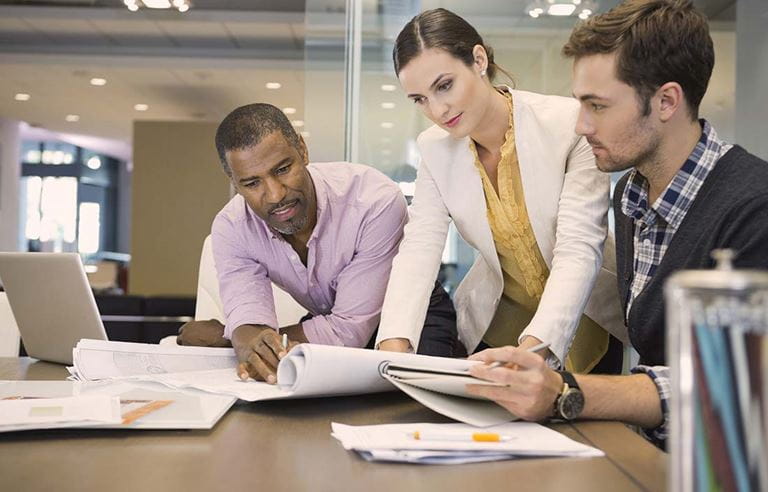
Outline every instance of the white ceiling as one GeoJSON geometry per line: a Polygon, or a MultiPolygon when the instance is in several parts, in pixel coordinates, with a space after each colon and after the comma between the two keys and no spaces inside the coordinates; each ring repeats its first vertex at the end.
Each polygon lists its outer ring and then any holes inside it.
{"type": "MultiPolygon", "coordinates": [[[[218,121],[237,105],[258,101],[297,108],[294,119],[305,119],[306,102],[316,111],[314,121],[322,121],[316,113],[339,113],[343,78],[338,72],[343,56],[345,18],[343,0],[260,0],[194,0],[195,8],[185,14],[162,11],[128,12],[118,0],[0,1],[0,117],[20,120],[52,130],[130,142],[132,122],[137,119],[218,121]],[[93,87],[88,82],[93,76],[108,79],[105,87],[93,87]],[[29,102],[14,101],[14,95],[20,91],[31,95],[29,102]],[[265,82],[280,81],[282,89],[267,90],[265,82]],[[137,103],[148,104],[150,111],[138,112],[132,108],[137,103]],[[79,122],[65,122],[66,114],[79,114],[79,122]],[[323,77],[316,72],[325,70],[331,72],[323,77]],[[306,101],[307,94],[321,101],[306,101]]],[[[364,0],[364,104],[363,133],[380,132],[379,124],[385,119],[406,123],[393,130],[394,140],[410,138],[423,123],[400,94],[381,94],[377,86],[393,79],[389,59],[390,40],[413,9],[442,6],[466,15],[504,56],[504,65],[521,76],[520,85],[556,93],[568,93],[568,69],[547,65],[545,53],[556,53],[571,26],[566,22],[534,21],[523,14],[526,0],[490,0],[469,7],[464,0],[388,0],[381,5],[375,0],[364,0]],[[395,110],[381,110],[379,99],[397,101],[395,110]]],[[[700,0],[700,4],[709,14],[728,20],[733,14],[735,0],[700,0]]],[[[376,145],[360,156],[377,161],[376,145]]],[[[402,162],[405,155],[384,159],[402,162]]],[[[603,6],[609,7],[617,1],[602,0],[603,6]]]]}

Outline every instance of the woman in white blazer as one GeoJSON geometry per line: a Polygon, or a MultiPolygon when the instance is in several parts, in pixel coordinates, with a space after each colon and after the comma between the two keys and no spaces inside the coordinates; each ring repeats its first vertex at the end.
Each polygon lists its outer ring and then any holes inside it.
{"type": "Polygon", "coordinates": [[[591,370],[608,350],[610,332],[623,342],[627,339],[618,298],[612,238],[606,241],[609,198],[609,176],[597,170],[589,144],[574,132],[580,104],[571,98],[541,95],[492,85],[492,79],[499,68],[493,62],[493,53],[473,27],[460,17],[442,8],[421,13],[408,23],[398,36],[393,54],[395,69],[404,91],[435,125],[422,133],[417,140],[421,157],[409,219],[390,277],[377,338],[378,349],[415,352],[451,220],[464,240],[479,252],[474,263],[455,293],[459,337],[469,353],[487,346],[518,344],[525,349],[541,342],[549,342],[548,362],[582,372],[591,370]]]}

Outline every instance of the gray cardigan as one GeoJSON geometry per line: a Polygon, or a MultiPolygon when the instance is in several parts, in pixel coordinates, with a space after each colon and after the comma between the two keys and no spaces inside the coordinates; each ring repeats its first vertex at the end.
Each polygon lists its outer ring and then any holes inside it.
{"type": "MultiPolygon", "coordinates": [[[[680,269],[711,269],[714,263],[710,256],[712,250],[718,248],[731,248],[737,251],[735,268],[768,269],[768,163],[749,153],[739,146],[734,146],[717,163],[706,179],[670,244],[655,274],[634,301],[628,316],[628,331],[631,342],[640,355],[640,363],[650,365],[667,365],[665,350],[665,318],[663,292],[664,283],[669,275],[680,269]]],[[[626,174],[618,181],[613,198],[613,207],[616,227],[617,277],[621,302],[625,313],[631,280],[634,273],[633,220],[621,212],[621,196],[629,178],[626,174]]]]}

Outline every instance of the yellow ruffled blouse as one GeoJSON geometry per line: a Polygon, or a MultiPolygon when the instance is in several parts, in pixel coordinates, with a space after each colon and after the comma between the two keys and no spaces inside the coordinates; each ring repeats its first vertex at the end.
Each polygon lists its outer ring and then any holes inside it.
{"type": "MultiPolygon", "coordinates": [[[[486,200],[488,218],[502,270],[504,281],[503,294],[495,315],[483,338],[484,342],[490,346],[516,345],[519,336],[532,319],[538,307],[549,273],[548,267],[542,256],[529,220],[516,150],[511,95],[507,91],[506,95],[509,108],[510,119],[497,170],[497,191],[478,156],[475,143],[470,139],[470,146],[475,158],[475,164],[481,176],[486,200]]],[[[566,362],[566,369],[576,372],[589,372],[606,352],[608,347],[608,333],[584,314],[581,319],[566,362]]]]}

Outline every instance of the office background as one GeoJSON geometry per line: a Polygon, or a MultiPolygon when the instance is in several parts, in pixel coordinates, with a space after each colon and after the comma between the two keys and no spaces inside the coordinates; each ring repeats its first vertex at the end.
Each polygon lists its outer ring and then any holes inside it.
{"type": "MultiPolygon", "coordinates": [[[[133,0],[0,0],[0,250],[79,251],[92,261],[112,259],[129,266],[125,290],[136,295],[194,296],[200,249],[215,214],[232,193],[217,160],[212,138],[219,120],[238,105],[261,101],[283,108],[308,143],[312,161],[350,159],[375,166],[397,181],[409,195],[419,162],[414,138],[430,124],[402,94],[391,67],[392,42],[406,21],[422,9],[445,7],[465,16],[495,49],[497,62],[514,75],[514,84],[522,90],[570,95],[570,62],[562,59],[559,52],[578,16],[532,15],[532,10],[545,4],[527,0],[491,0],[476,3],[456,0],[193,0],[189,11],[126,8],[133,0]]],[[[768,111],[768,45],[768,5],[762,0],[695,0],[709,18],[716,51],[715,72],[700,111],[725,139],[739,143],[763,158],[768,158],[764,118],[768,111]]],[[[453,232],[447,243],[444,256],[448,284],[455,284],[474,254],[453,232]]],[[[574,14],[588,7],[598,12],[612,8],[619,0],[581,1],[574,14]]]]}

